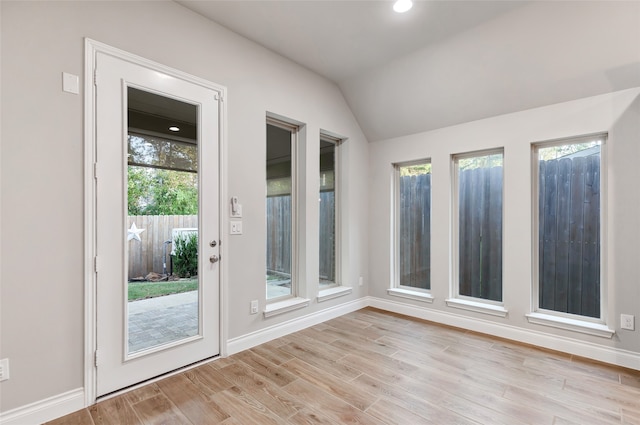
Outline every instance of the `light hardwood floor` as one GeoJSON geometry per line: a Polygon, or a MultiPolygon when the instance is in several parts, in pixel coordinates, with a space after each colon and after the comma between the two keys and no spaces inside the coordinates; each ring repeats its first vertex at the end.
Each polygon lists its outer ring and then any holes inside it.
{"type": "Polygon", "coordinates": [[[558,353],[373,309],[367,308],[267,343],[224,359],[217,360],[105,401],[49,423],[53,425],[89,424],[331,424],[504,424],[508,425],[527,424],[640,424],[640,373],[558,353]]]}

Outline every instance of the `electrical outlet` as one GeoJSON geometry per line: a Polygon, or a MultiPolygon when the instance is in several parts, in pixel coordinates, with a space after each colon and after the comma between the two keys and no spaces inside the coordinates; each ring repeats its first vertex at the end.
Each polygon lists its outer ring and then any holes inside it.
{"type": "Polygon", "coordinates": [[[252,300],[250,304],[251,314],[257,314],[258,312],[258,300],[252,300]]]}
{"type": "Polygon", "coordinates": [[[9,360],[10,359],[7,358],[0,360],[0,381],[5,381],[9,379],[9,360]]]}
{"type": "Polygon", "coordinates": [[[363,277],[361,276],[360,275],[358,283],[361,288],[363,285],[363,277]]]}
{"type": "Polygon", "coordinates": [[[620,316],[621,328],[623,329],[630,330],[634,330],[634,315],[622,314],[620,316]]]}

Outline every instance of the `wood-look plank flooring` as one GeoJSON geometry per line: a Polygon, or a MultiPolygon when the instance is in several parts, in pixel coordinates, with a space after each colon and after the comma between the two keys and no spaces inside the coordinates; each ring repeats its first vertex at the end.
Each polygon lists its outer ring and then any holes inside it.
{"type": "Polygon", "coordinates": [[[53,425],[228,424],[454,424],[534,424],[563,425],[588,424],[640,424],[640,372],[624,369],[463,330],[443,326],[374,309],[367,308],[306,329],[223,359],[219,359],[107,400],[49,423],[53,425]]]}

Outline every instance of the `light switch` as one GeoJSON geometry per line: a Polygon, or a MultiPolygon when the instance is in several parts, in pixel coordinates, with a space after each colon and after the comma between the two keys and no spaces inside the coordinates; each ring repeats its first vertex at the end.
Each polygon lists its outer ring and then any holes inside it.
{"type": "Polygon", "coordinates": [[[79,94],[79,76],[63,72],[63,91],[74,94],[79,94]]]}
{"type": "Polygon", "coordinates": [[[243,233],[242,225],[242,221],[230,221],[230,234],[233,235],[239,235],[243,233]]]}

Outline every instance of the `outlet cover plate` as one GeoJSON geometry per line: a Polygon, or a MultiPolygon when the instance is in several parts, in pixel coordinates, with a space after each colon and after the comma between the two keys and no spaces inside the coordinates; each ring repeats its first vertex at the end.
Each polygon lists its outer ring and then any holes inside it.
{"type": "Polygon", "coordinates": [[[622,314],[620,316],[621,329],[631,330],[635,330],[634,321],[634,315],[622,314]]]}

